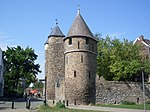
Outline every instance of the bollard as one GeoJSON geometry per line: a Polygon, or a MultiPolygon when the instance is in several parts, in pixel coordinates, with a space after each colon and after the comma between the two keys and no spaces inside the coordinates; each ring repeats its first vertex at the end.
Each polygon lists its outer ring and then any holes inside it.
{"type": "Polygon", "coordinates": [[[76,100],[74,100],[74,105],[76,105],[76,100]]]}
{"type": "Polygon", "coordinates": [[[26,109],[28,109],[28,98],[26,101],[26,109]]]}
{"type": "Polygon", "coordinates": [[[68,106],[68,99],[66,102],[66,106],[68,106]]]}
{"type": "Polygon", "coordinates": [[[53,101],[53,105],[55,103],[54,99],[53,101]]]}
{"type": "Polygon", "coordinates": [[[14,100],[12,100],[12,108],[10,109],[14,109],[14,100]]]}
{"type": "Polygon", "coordinates": [[[29,99],[29,108],[27,109],[30,109],[31,103],[30,97],[29,99]]]}
{"type": "Polygon", "coordinates": [[[27,99],[26,103],[26,107],[29,111],[31,104],[31,100],[29,99],[31,98],[27,99]]]}

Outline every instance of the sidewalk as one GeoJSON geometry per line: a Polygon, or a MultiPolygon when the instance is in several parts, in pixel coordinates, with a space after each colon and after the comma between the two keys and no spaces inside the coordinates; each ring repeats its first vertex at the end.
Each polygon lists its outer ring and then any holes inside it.
{"type": "MultiPolygon", "coordinates": [[[[73,109],[77,109],[90,110],[102,111],[111,112],[144,112],[144,110],[132,109],[116,108],[106,107],[90,106],[86,106],[80,105],[79,106],[75,105],[77,106],[71,105],[67,107],[73,109]]],[[[146,110],[145,112],[150,112],[150,110],[146,110]]]]}
{"type": "Polygon", "coordinates": [[[25,109],[3,109],[1,110],[0,108],[0,112],[35,112],[37,111],[32,111],[25,109]]]}
{"type": "Polygon", "coordinates": [[[10,109],[12,108],[12,101],[8,101],[6,102],[0,101],[0,112],[36,112],[37,108],[44,103],[42,102],[44,101],[39,101],[37,98],[36,100],[32,99],[31,102],[31,106],[30,107],[31,109],[30,110],[26,109],[26,102],[22,101],[16,100],[16,102],[14,102],[14,109],[10,109]]]}

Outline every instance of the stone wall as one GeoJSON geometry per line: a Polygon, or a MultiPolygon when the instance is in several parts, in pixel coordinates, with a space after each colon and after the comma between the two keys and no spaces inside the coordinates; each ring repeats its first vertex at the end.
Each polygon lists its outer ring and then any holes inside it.
{"type": "Polygon", "coordinates": [[[58,79],[55,83],[55,102],[60,102],[61,100],[61,102],[65,101],[65,82],[64,77],[58,77],[58,79]]]}
{"type": "MultiPolygon", "coordinates": [[[[105,81],[102,77],[100,78],[97,77],[96,82],[96,104],[108,104],[106,103],[113,104],[118,104],[122,102],[124,100],[130,101],[134,101],[136,103],[143,103],[143,94],[142,83],[138,82],[119,82],[109,81],[105,81]]],[[[150,84],[148,83],[146,83],[145,86],[145,96],[146,100],[150,100],[150,84]]]]}

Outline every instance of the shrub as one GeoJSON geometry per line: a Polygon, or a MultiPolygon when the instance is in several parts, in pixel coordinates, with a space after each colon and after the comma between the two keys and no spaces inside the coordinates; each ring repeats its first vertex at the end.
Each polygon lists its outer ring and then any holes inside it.
{"type": "Polygon", "coordinates": [[[122,101],[122,104],[125,105],[132,105],[137,104],[135,102],[131,101],[122,101]]]}
{"type": "Polygon", "coordinates": [[[61,102],[57,102],[56,105],[57,108],[65,108],[65,104],[61,102]]]}
{"type": "Polygon", "coordinates": [[[150,104],[150,100],[148,100],[147,102],[146,100],[146,104],[150,104]]]}

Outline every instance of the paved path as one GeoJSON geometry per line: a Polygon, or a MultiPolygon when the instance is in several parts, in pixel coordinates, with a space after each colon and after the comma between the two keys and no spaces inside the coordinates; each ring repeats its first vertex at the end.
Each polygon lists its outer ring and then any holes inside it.
{"type": "Polygon", "coordinates": [[[15,105],[14,109],[11,109],[11,102],[7,102],[4,104],[0,104],[0,112],[36,112],[36,110],[39,106],[43,104],[43,102],[35,102],[31,104],[31,109],[30,110],[26,109],[25,104],[26,103],[19,103],[15,104],[15,105]]]}
{"type": "Polygon", "coordinates": [[[25,109],[3,109],[1,110],[0,111],[1,112],[35,112],[37,111],[32,111],[25,109]]]}
{"type": "Polygon", "coordinates": [[[30,110],[26,109],[26,102],[25,102],[21,99],[17,99],[16,101],[15,99],[14,108],[15,109],[11,109],[12,105],[12,102],[8,101],[0,101],[0,112],[36,112],[37,107],[38,107],[43,104],[43,100],[33,99],[31,99],[31,109],[30,110]]]}
{"type": "MultiPolygon", "coordinates": [[[[68,106],[68,108],[77,109],[90,110],[102,111],[111,112],[144,112],[144,110],[132,109],[116,108],[106,107],[90,106],[86,106],[81,105],[77,106],[68,106]]],[[[150,112],[150,110],[146,110],[145,112],[150,112]]]]}

